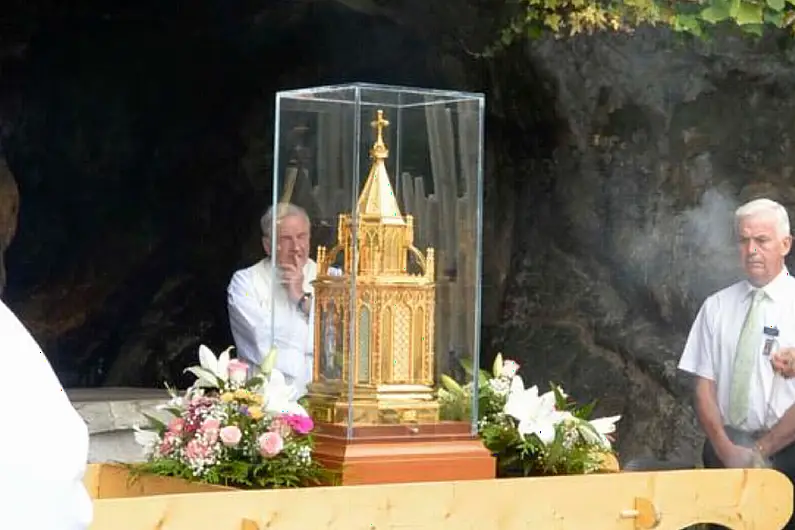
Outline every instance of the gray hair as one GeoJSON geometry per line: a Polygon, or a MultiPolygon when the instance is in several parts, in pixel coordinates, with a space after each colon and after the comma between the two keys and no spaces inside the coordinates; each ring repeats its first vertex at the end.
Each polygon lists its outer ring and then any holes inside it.
{"type": "Polygon", "coordinates": [[[750,201],[739,207],[735,213],[735,224],[738,228],[741,220],[745,218],[754,217],[767,214],[773,216],[776,221],[776,227],[778,235],[782,237],[790,235],[790,223],[787,211],[782,205],[772,200],[765,198],[761,198],[750,201]]]}
{"type": "MultiPolygon", "coordinates": [[[[291,203],[280,203],[276,205],[277,215],[276,219],[277,223],[285,217],[298,216],[302,217],[310,225],[310,220],[308,215],[304,209],[291,203]]],[[[263,237],[271,239],[274,213],[274,206],[271,206],[260,219],[260,225],[263,237]]]]}

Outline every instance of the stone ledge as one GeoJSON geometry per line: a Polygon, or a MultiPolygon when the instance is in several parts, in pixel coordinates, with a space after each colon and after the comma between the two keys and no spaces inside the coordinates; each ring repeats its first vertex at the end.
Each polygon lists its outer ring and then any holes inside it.
{"type": "Polygon", "coordinates": [[[143,460],[143,449],[134,440],[133,427],[148,423],[143,414],[167,420],[170,415],[162,411],[157,411],[156,407],[165,403],[169,398],[168,392],[160,389],[102,387],[86,389],[67,389],[66,392],[74,407],[87,424],[90,437],[88,462],[131,462],[143,460]]]}
{"type": "Polygon", "coordinates": [[[159,418],[168,416],[161,411],[156,410],[157,406],[163,404],[170,398],[166,390],[129,388],[109,388],[77,389],[68,389],[66,392],[76,410],[83,418],[87,425],[90,434],[132,429],[136,425],[147,422],[142,413],[148,414],[159,418]]]}

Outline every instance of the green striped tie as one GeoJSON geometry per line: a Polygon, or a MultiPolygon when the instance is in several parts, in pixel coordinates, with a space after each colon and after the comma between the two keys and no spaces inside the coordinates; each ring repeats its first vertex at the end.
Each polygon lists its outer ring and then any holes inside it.
{"type": "Polygon", "coordinates": [[[764,290],[756,289],[753,295],[753,299],[740,334],[737,346],[733,369],[729,408],[729,418],[731,426],[738,427],[746,420],[749,403],[749,392],[752,372],[755,366],[756,358],[760,351],[762,336],[762,328],[761,303],[766,296],[764,290]]]}

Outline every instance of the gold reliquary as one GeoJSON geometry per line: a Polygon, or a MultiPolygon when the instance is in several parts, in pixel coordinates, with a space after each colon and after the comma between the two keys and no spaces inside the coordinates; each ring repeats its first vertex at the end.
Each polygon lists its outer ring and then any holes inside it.
{"type": "Polygon", "coordinates": [[[424,256],[413,244],[414,228],[412,215],[401,215],[385,164],[389,154],[383,138],[383,130],[389,124],[380,109],[372,123],[377,137],[370,153],[372,163],[354,214],[339,214],[336,245],[329,250],[322,246],[317,249],[318,272],[315,282],[314,374],[308,397],[310,411],[315,420],[329,423],[365,425],[407,423],[436,423],[439,419],[439,406],[434,393],[434,312],[435,294],[434,249],[428,248],[424,256]]]}

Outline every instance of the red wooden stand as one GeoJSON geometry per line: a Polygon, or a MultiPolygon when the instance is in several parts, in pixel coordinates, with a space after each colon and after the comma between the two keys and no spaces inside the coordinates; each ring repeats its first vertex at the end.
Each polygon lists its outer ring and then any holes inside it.
{"type": "Polygon", "coordinates": [[[350,439],[345,425],[317,423],[314,432],[316,444],[315,457],[329,469],[339,473],[339,484],[346,485],[468,480],[489,479],[495,478],[496,468],[495,460],[479,439],[471,434],[471,425],[463,422],[442,422],[436,424],[355,426],[350,439]]]}

